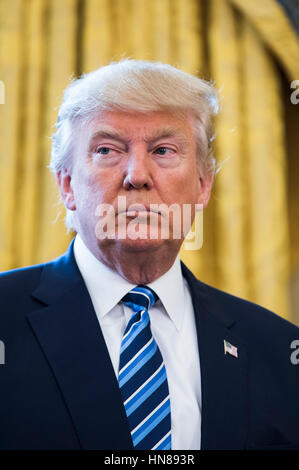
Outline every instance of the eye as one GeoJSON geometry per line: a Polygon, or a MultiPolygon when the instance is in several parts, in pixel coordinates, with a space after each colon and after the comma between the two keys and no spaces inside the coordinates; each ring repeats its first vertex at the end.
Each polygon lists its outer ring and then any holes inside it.
{"type": "Polygon", "coordinates": [[[95,152],[99,154],[106,155],[108,155],[110,153],[111,149],[108,147],[104,147],[105,146],[101,147],[97,147],[95,152]]]}
{"type": "Polygon", "coordinates": [[[166,155],[167,152],[173,152],[173,150],[169,148],[165,147],[159,147],[153,151],[159,155],[166,155]]]}

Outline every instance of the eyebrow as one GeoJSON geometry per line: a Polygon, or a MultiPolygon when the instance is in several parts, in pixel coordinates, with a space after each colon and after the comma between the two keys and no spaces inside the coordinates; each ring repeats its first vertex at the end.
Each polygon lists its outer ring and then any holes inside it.
{"type": "Polygon", "coordinates": [[[90,143],[94,141],[95,139],[100,138],[105,138],[117,140],[122,141],[125,143],[125,141],[124,137],[115,130],[116,131],[112,131],[98,130],[100,131],[96,131],[90,138],[90,143]]]}
{"type": "MultiPolygon", "coordinates": [[[[161,139],[173,137],[181,137],[182,131],[177,128],[170,127],[168,128],[164,128],[155,130],[151,135],[145,138],[145,143],[151,143],[161,139]]],[[[95,140],[99,138],[106,138],[110,139],[117,140],[127,145],[128,140],[121,134],[116,130],[100,130],[93,133],[90,139],[90,144],[95,140]]]]}
{"type": "Polygon", "coordinates": [[[180,129],[172,128],[166,128],[158,129],[152,133],[149,137],[144,140],[148,143],[149,143],[165,138],[176,137],[180,135],[181,133],[180,129]]]}

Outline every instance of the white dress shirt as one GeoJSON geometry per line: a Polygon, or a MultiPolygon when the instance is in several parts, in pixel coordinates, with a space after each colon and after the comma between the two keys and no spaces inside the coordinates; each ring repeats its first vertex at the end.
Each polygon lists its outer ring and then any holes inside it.
{"type": "MultiPolygon", "coordinates": [[[[172,267],[162,276],[148,285],[158,294],[160,300],[149,310],[152,333],[160,349],[166,367],[171,407],[171,422],[172,450],[191,450],[200,449],[201,435],[201,383],[199,353],[193,307],[188,285],[182,274],[180,260],[178,255],[172,267]]],[[[132,284],[98,260],[86,246],[77,233],[74,244],[74,253],[76,261],[89,293],[109,352],[116,376],[118,377],[118,372],[120,348],[124,331],[133,311],[119,300],[137,284],[132,284]]]]}

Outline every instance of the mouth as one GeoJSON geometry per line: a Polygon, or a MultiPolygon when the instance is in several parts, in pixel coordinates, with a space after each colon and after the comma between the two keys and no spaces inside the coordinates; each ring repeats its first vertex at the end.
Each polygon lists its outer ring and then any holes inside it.
{"type": "Polygon", "coordinates": [[[136,217],[138,216],[143,217],[147,217],[151,212],[153,213],[160,214],[161,216],[161,212],[156,209],[153,208],[149,205],[136,204],[132,204],[128,206],[128,208],[124,210],[119,212],[119,214],[125,213],[127,217],[136,217]]]}
{"type": "Polygon", "coordinates": [[[129,217],[147,217],[149,215],[150,211],[140,210],[129,210],[131,211],[126,211],[126,216],[129,217]]]}

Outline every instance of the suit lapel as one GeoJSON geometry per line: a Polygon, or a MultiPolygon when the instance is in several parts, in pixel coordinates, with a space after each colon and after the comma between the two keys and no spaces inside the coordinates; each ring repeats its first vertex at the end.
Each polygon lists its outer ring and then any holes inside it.
{"type": "Polygon", "coordinates": [[[40,284],[33,296],[48,305],[29,314],[28,319],[55,376],[73,422],[82,449],[132,449],[131,439],[117,381],[105,342],[89,295],[74,259],[72,249],[73,241],[67,253],[55,262],[45,265],[40,284]]]}
{"type": "Polygon", "coordinates": [[[229,316],[229,312],[219,310],[215,297],[208,294],[208,288],[198,281],[184,265],[183,272],[189,284],[191,291],[196,320],[201,372],[202,399],[201,449],[245,449],[248,429],[248,415],[249,411],[248,394],[248,364],[246,347],[234,333],[233,328],[235,321],[229,316]],[[238,348],[238,358],[224,352],[224,339],[238,348]]]}
{"type": "MultiPolygon", "coordinates": [[[[89,295],[75,261],[73,253],[73,240],[66,254],[53,262],[45,265],[39,286],[32,295],[44,305],[41,309],[33,311],[27,317],[54,374],[72,420],[82,449],[133,449],[126,417],[117,382],[106,345],[89,295]]],[[[189,283],[196,319],[201,370],[202,408],[201,449],[245,449],[248,426],[248,372],[246,347],[233,332],[233,322],[227,311],[223,311],[208,292],[208,288],[198,281],[182,263],[183,273],[189,283]],[[238,348],[238,359],[224,352],[224,339],[238,348]]]]}

